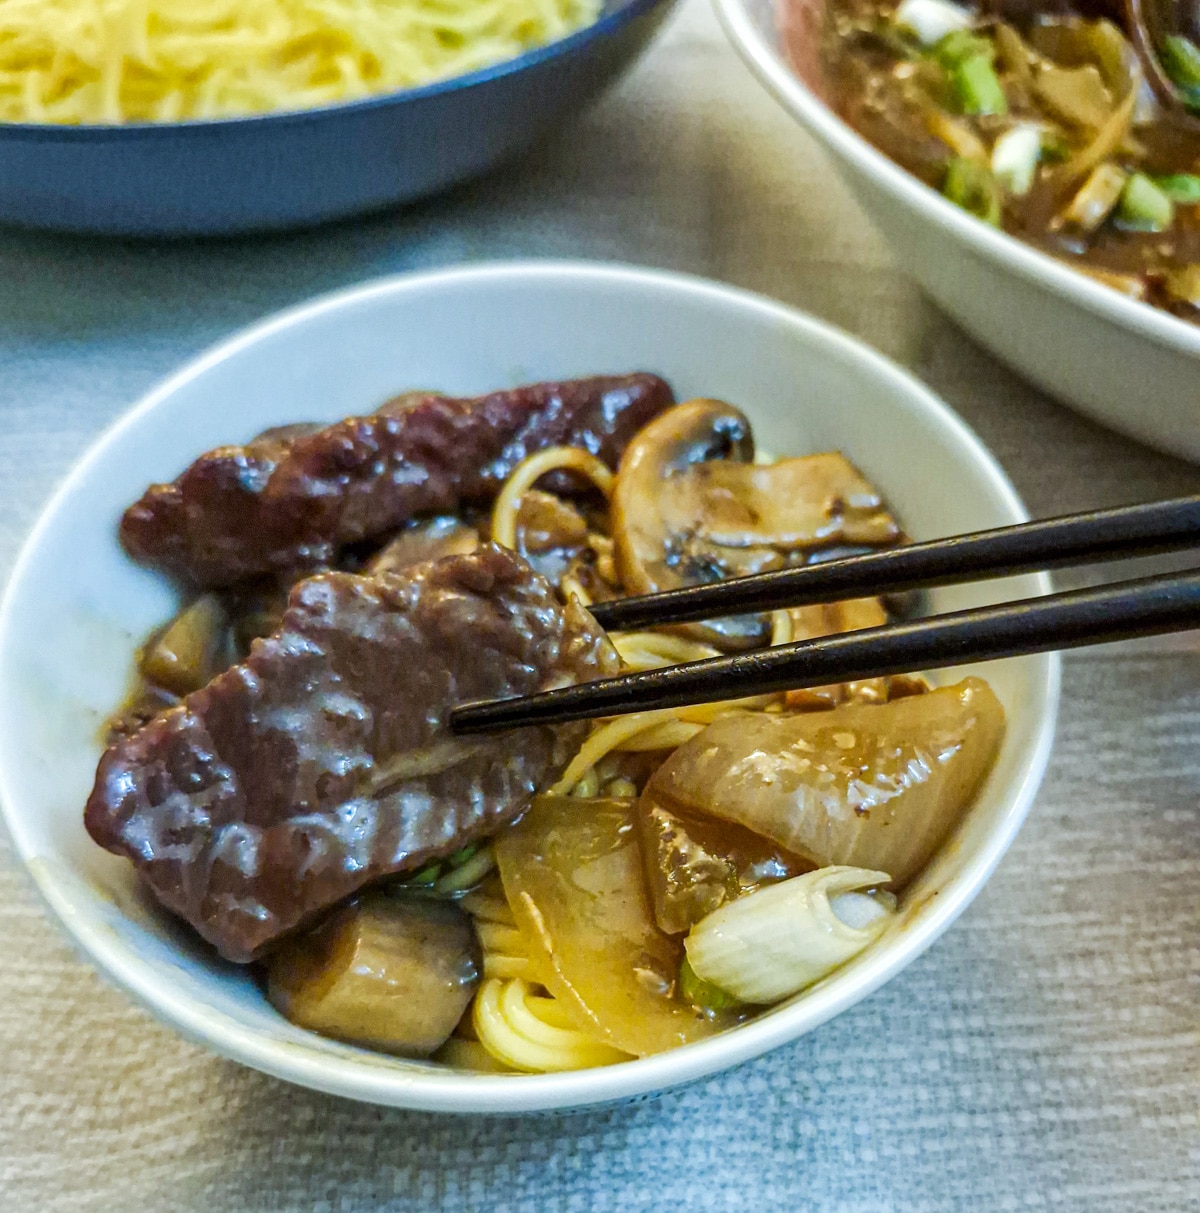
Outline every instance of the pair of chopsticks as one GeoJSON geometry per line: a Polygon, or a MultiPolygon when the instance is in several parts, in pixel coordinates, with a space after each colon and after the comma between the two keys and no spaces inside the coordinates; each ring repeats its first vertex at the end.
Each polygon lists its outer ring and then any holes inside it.
{"type": "MultiPolygon", "coordinates": [[[[479,733],[717,701],[1167,633],[1200,626],[1200,570],[1149,577],[894,624],[591,682],[527,697],[462,705],[451,711],[450,724],[455,733],[479,733]]],[[[606,630],[658,626],[984,580],[1033,571],[1156,554],[1200,546],[1200,495],[1166,501],[1064,516],[656,594],[596,604],[591,612],[606,630]]]]}

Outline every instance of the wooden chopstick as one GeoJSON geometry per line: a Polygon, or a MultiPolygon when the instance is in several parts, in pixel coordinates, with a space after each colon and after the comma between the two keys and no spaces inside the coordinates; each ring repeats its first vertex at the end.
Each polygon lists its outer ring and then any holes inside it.
{"type": "Polygon", "coordinates": [[[970,663],[1190,629],[1200,625],[1200,570],[1179,574],[1166,574],[831,636],[756,651],[611,678],[522,698],[464,705],[452,710],[449,724],[455,733],[481,733],[537,724],[556,723],[694,704],[970,663]]]}
{"type": "Polygon", "coordinates": [[[1200,545],[1200,495],[1164,501],[1076,514],[963,535],[656,594],[595,604],[591,609],[598,622],[608,631],[684,622],[1002,577],[1037,570],[1165,552],[1200,545]]]}

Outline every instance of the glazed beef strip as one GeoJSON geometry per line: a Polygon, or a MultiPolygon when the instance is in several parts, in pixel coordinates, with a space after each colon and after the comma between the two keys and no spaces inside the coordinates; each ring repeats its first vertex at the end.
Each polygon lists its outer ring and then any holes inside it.
{"type": "Polygon", "coordinates": [[[583,740],[587,724],[529,728],[488,738],[454,738],[445,724],[450,707],[466,700],[517,695],[584,681],[616,670],[616,653],[586,610],[559,604],[551,586],[514,553],[490,546],[394,574],[365,577],[342,572],[317,575],[295,586],[279,632],[255,643],[249,658],[104,752],[85,812],[85,825],[96,843],[129,858],[162,904],[183,918],[230,960],[248,963],[284,935],[373,881],[452,853],[519,815],[536,791],[558,777],[583,740]]]}
{"type": "Polygon", "coordinates": [[[215,588],[283,569],[328,567],[341,547],[383,534],[421,513],[457,513],[461,507],[491,501],[510,472],[529,454],[553,445],[575,445],[591,451],[614,468],[631,435],[674,402],[670,387],[656,375],[636,374],[537,384],[465,400],[426,393],[401,396],[370,416],[350,418],[325,427],[292,426],[270,431],[246,445],[218,448],[198,458],[174,483],[154,485],[122,517],[120,541],[131,556],[202,588],[215,588]]]}

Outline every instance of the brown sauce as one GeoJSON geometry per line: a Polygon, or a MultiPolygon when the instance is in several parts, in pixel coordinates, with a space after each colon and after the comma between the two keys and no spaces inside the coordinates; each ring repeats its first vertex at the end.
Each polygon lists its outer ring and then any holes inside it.
{"type": "MultiPolygon", "coordinates": [[[[1135,298],[1194,322],[1200,320],[1200,204],[1175,197],[1151,230],[1138,230],[1141,211],[1129,211],[1129,183],[1134,177],[1154,183],[1183,175],[1200,188],[1200,143],[1166,117],[1140,82],[1140,71],[1127,35],[1093,7],[995,5],[1009,20],[977,14],[969,33],[976,53],[991,59],[994,79],[1003,92],[997,112],[982,113],[960,86],[945,42],[925,47],[896,18],[896,6],[886,0],[830,0],[821,39],[821,84],[831,105],[845,121],[897,164],[962,205],[965,199],[951,180],[954,161],[971,160],[994,207],[989,220],[1009,234],[1135,298]],[[1085,150],[1099,138],[1100,126],[1068,118],[1047,100],[1052,85],[1062,87],[1070,104],[1092,104],[1095,122],[1110,120],[1129,99],[1129,117],[1098,164],[1120,187],[1079,223],[1073,200],[1091,197],[1085,150]],[[1031,183],[1024,190],[995,167],[996,142],[1019,125],[1039,127],[1043,142],[1031,183]],[[1071,73],[1086,73],[1089,87],[1071,73]]],[[[780,22],[798,72],[811,77],[811,49],[800,44],[806,32],[791,10],[805,7],[805,0],[782,0],[780,22]]],[[[988,205],[966,205],[982,217],[988,205]]]]}

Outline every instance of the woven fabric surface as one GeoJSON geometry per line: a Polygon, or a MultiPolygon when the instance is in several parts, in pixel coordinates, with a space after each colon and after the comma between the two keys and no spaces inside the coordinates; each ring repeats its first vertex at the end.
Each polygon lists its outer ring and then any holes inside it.
{"type": "MultiPolygon", "coordinates": [[[[788,1048],[717,1078],[639,1104],[567,1116],[456,1120],[356,1105],[268,1079],[187,1045],[101,981],[47,918],[5,841],[0,841],[0,1210],[41,1213],[447,1210],[820,1210],[824,1213],[957,1213],[961,1210],[1183,1213],[1200,1205],[1200,642],[1187,638],[1069,656],[1060,728],[1050,772],[1029,822],[989,886],[954,928],[905,973],[867,1001],[788,1048]]],[[[918,296],[807,139],[750,78],[727,46],[703,0],[690,0],[651,52],[623,84],[575,128],[485,180],[405,212],[309,233],[249,241],[147,246],[0,234],[0,568],[5,572],[55,483],[104,427],[159,376],[234,328],[315,293],[390,271],[525,254],[609,258],[698,272],[772,295],[840,324],[913,368],[963,414],[999,456],[1036,514],[1200,490],[1200,472],[1097,429],[1018,381],[918,296]]]]}

